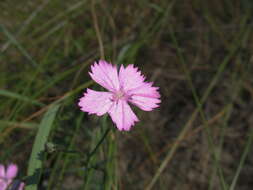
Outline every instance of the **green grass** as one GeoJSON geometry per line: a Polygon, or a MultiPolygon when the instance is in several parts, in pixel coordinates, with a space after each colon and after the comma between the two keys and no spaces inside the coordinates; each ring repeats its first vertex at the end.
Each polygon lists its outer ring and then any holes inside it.
{"type": "Polygon", "coordinates": [[[252,3],[248,1],[239,2],[235,0],[204,2],[199,0],[187,1],[162,0],[158,1],[117,1],[75,0],[63,1],[59,0],[49,1],[13,0],[0,2],[0,43],[0,101],[0,162],[4,164],[17,163],[19,167],[18,178],[26,182],[28,189],[64,190],[99,189],[181,189],[219,189],[223,190],[252,189],[250,177],[252,173],[252,102],[253,96],[252,63],[252,3]],[[102,90],[90,79],[88,72],[92,63],[102,57],[118,65],[136,64],[150,81],[154,81],[155,86],[159,86],[162,97],[161,107],[153,112],[144,112],[138,109],[133,108],[140,120],[130,132],[119,132],[108,116],[98,117],[81,112],[76,104],[87,87],[102,90]]]}

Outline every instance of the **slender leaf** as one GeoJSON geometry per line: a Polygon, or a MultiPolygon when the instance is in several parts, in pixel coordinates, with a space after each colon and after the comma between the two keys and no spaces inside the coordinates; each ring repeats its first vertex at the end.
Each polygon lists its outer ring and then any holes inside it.
{"type": "Polygon", "coordinates": [[[40,179],[41,172],[42,168],[42,162],[44,154],[44,148],[48,138],[50,132],[52,128],[54,119],[59,108],[59,105],[57,105],[53,104],[48,110],[45,114],[39,126],[39,127],[34,143],[32,150],[32,151],[29,162],[28,171],[28,183],[26,189],[29,190],[37,190],[37,185],[40,179]]]}
{"type": "Polygon", "coordinates": [[[40,102],[27,97],[23,95],[22,95],[12,92],[9,91],[4,89],[0,89],[0,96],[7,96],[5,97],[13,98],[23,101],[37,105],[41,106],[45,105],[44,104],[40,102]]]}

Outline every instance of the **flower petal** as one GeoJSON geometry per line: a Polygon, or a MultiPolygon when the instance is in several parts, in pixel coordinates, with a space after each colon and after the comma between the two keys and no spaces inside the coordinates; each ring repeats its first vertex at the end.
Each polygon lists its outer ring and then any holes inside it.
{"type": "Polygon", "coordinates": [[[111,116],[112,120],[116,125],[119,130],[123,130],[128,131],[130,130],[131,126],[133,126],[135,122],[139,121],[137,117],[132,110],[126,101],[122,100],[118,100],[118,102],[114,102],[114,103],[110,110],[108,111],[110,116],[111,116]]]}
{"type": "Polygon", "coordinates": [[[13,164],[9,164],[11,165],[8,165],[7,169],[6,176],[8,179],[12,179],[16,177],[18,170],[18,169],[17,165],[13,164]]]}
{"type": "Polygon", "coordinates": [[[121,88],[126,92],[129,90],[134,89],[142,85],[145,79],[145,78],[138,69],[134,67],[134,65],[130,64],[132,65],[128,65],[125,69],[123,65],[121,65],[119,73],[119,79],[121,88]]]}
{"type": "Polygon", "coordinates": [[[6,176],[5,171],[5,166],[1,164],[0,165],[0,178],[5,178],[5,174],[6,176]]]}
{"type": "Polygon", "coordinates": [[[92,79],[105,88],[110,91],[114,91],[119,89],[119,81],[118,74],[116,66],[114,66],[111,64],[110,64],[103,60],[101,60],[97,63],[95,62],[91,67],[91,71],[93,72],[89,72],[90,75],[92,79]]]}
{"type": "Polygon", "coordinates": [[[18,190],[23,190],[25,185],[25,184],[26,183],[22,182],[19,187],[18,190]]]}
{"type": "Polygon", "coordinates": [[[80,99],[78,104],[81,108],[82,111],[87,112],[90,114],[95,114],[99,116],[100,116],[106,113],[111,107],[113,103],[112,100],[112,93],[108,92],[102,92],[96,91],[89,89],[87,89],[87,93],[84,93],[84,96],[81,98],[80,99]]]}
{"type": "Polygon", "coordinates": [[[8,186],[8,184],[2,179],[0,179],[0,190],[6,190],[8,186]]]}
{"type": "Polygon", "coordinates": [[[150,111],[154,109],[155,108],[159,107],[158,103],[159,103],[162,101],[158,98],[160,98],[160,95],[158,91],[158,87],[154,87],[153,88],[152,83],[148,83],[146,82],[140,87],[138,87],[129,91],[128,90],[128,94],[131,98],[130,97],[129,101],[141,109],[145,111],[150,111]]]}

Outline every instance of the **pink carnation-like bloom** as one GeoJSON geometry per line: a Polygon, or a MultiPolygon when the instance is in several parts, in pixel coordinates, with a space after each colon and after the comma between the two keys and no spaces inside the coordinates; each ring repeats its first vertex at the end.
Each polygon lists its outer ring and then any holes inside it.
{"type": "Polygon", "coordinates": [[[155,108],[159,107],[160,99],[160,95],[158,91],[158,87],[153,87],[153,82],[144,82],[145,78],[138,69],[131,64],[125,68],[122,64],[117,72],[117,68],[111,64],[101,59],[98,63],[95,62],[91,67],[91,72],[88,72],[93,80],[109,91],[110,92],[101,92],[88,89],[82,98],[80,98],[78,105],[80,106],[82,111],[101,116],[108,112],[112,120],[116,125],[119,130],[123,130],[128,131],[133,126],[135,122],[139,121],[137,117],[130,107],[128,103],[135,105],[141,109],[145,111],[150,111],[155,108]]]}
{"type": "MultiPolygon", "coordinates": [[[[8,165],[7,169],[5,169],[4,165],[1,165],[0,163],[0,190],[6,190],[12,185],[13,181],[13,180],[16,176],[18,171],[18,169],[17,165],[13,164],[8,165]]],[[[25,184],[22,182],[21,182],[18,187],[18,190],[23,190],[25,184]]]]}

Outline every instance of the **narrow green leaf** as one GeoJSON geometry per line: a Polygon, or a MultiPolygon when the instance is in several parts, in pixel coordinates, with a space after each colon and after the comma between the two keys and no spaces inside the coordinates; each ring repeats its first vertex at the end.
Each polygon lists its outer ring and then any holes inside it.
{"type": "Polygon", "coordinates": [[[5,96],[11,98],[13,98],[23,101],[37,105],[41,106],[45,105],[44,104],[32,99],[27,97],[23,95],[18,94],[13,92],[7,91],[9,90],[0,89],[0,96],[5,96]]]}
{"type": "Polygon", "coordinates": [[[0,120],[0,125],[12,126],[16,126],[20,128],[29,129],[36,129],[37,127],[37,123],[25,122],[14,121],[0,120]]]}
{"type": "Polygon", "coordinates": [[[244,150],[240,159],[238,167],[236,171],[230,187],[229,190],[234,190],[238,181],[239,176],[243,168],[247,157],[250,151],[252,146],[253,136],[253,130],[250,131],[250,136],[249,136],[244,150]]]}
{"type": "Polygon", "coordinates": [[[52,125],[59,107],[59,105],[57,105],[53,104],[48,110],[45,114],[39,126],[39,127],[33,146],[32,151],[29,162],[28,171],[28,181],[27,185],[26,190],[37,190],[37,185],[40,179],[42,167],[42,163],[44,154],[44,149],[50,132],[52,128],[52,125]]]}
{"type": "Polygon", "coordinates": [[[13,43],[23,55],[25,57],[28,59],[30,64],[34,67],[35,67],[39,68],[37,63],[35,61],[24,48],[14,37],[5,27],[4,25],[0,24],[0,32],[4,32],[2,33],[6,35],[5,36],[9,39],[9,41],[13,43]]]}

